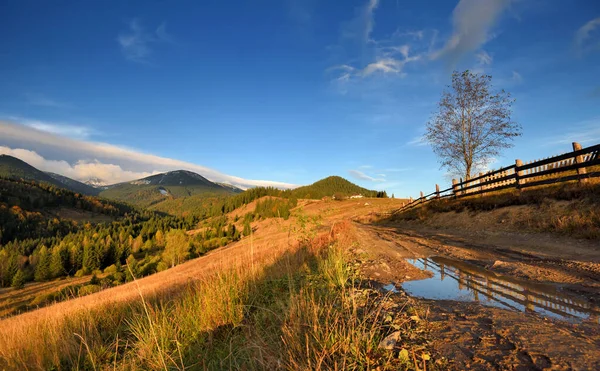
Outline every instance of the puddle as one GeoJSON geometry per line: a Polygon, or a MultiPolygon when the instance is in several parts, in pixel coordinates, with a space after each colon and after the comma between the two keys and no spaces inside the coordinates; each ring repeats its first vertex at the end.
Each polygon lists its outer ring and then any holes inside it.
{"type": "Polygon", "coordinates": [[[418,259],[407,259],[407,261],[416,267],[433,273],[433,277],[423,280],[404,282],[401,287],[412,296],[429,299],[480,302],[481,304],[525,312],[535,312],[543,316],[555,318],[572,322],[580,322],[586,319],[600,324],[600,309],[581,297],[567,295],[561,291],[558,285],[529,282],[512,277],[495,273],[471,264],[441,257],[433,257],[418,259]]]}
{"type": "Polygon", "coordinates": [[[391,284],[384,285],[383,288],[386,292],[398,293],[399,291],[396,287],[394,283],[389,283],[391,284]]]}

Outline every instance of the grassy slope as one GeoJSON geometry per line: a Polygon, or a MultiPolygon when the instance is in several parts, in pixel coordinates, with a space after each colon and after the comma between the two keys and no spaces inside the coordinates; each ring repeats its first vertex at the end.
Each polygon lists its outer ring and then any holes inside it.
{"type": "MultiPolygon", "coordinates": [[[[383,311],[387,300],[379,294],[356,288],[342,251],[353,243],[346,225],[335,221],[357,214],[357,204],[351,201],[341,202],[314,202],[288,221],[270,219],[253,224],[256,235],[191,262],[123,286],[1,321],[0,331],[8,335],[0,340],[0,366],[40,369],[55,367],[113,368],[156,369],[190,367],[216,369],[230,368],[267,369],[277,367],[288,369],[368,368],[380,365],[388,369],[408,368],[412,362],[402,357],[391,359],[389,353],[378,350],[377,343],[393,329],[410,332],[414,322],[403,312],[389,321],[383,311]],[[190,284],[190,275],[198,280],[190,284]]],[[[395,207],[393,200],[378,200],[377,205],[364,208],[364,213],[395,207]]]]}
{"type": "Polygon", "coordinates": [[[430,202],[422,206],[394,215],[393,220],[411,220],[453,228],[463,228],[468,225],[472,228],[488,228],[522,230],[530,230],[542,232],[552,232],[581,238],[600,239],[600,182],[591,180],[588,184],[567,183],[522,190],[506,190],[485,195],[468,197],[460,199],[446,199],[430,202]]]}

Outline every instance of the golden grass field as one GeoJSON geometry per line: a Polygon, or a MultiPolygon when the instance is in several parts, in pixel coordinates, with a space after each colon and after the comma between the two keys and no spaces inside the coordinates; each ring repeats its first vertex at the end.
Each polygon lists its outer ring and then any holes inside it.
{"type": "MultiPolygon", "coordinates": [[[[170,303],[169,298],[184,297],[183,301],[175,301],[168,311],[182,312],[192,310],[178,307],[193,304],[202,314],[202,324],[196,324],[197,331],[209,332],[241,321],[240,313],[247,301],[226,304],[240,295],[247,295],[251,289],[245,285],[265,277],[276,280],[296,275],[298,271],[307,270],[306,265],[313,256],[321,256],[319,265],[327,261],[327,257],[315,249],[327,248],[333,227],[342,220],[390,210],[399,207],[401,200],[368,200],[354,201],[317,201],[301,202],[295,213],[289,220],[269,219],[253,223],[253,235],[231,245],[215,250],[204,256],[159,273],[87,296],[73,299],[9,318],[0,321],[0,366],[11,368],[45,369],[49,367],[68,368],[82,365],[94,369],[116,364],[107,360],[116,356],[120,365],[126,368],[181,368],[192,361],[181,349],[168,352],[156,359],[164,350],[159,343],[165,341],[170,344],[172,333],[158,335],[149,327],[158,326],[156,322],[180,320],[162,316],[165,303],[170,303]],[[183,352],[177,360],[175,352],[183,352]],[[129,329],[123,333],[122,327],[129,329]]],[[[293,309],[289,301],[294,298],[298,316],[308,310],[307,306],[314,305],[310,310],[316,311],[314,297],[298,296],[290,290],[285,309],[289,311],[293,309]]],[[[309,360],[304,354],[304,338],[297,344],[288,343],[288,350],[299,353],[288,360],[292,369],[309,360]]],[[[343,280],[334,276],[344,272],[322,272],[331,282],[343,280]]],[[[294,333],[279,325],[279,331],[290,331],[287,336],[294,337],[294,333]]],[[[189,318],[183,322],[201,320],[189,318]]],[[[281,342],[274,340],[270,347],[281,342]]],[[[177,344],[186,342],[182,337],[177,344]]],[[[214,363],[209,368],[220,367],[214,363]]],[[[40,285],[39,290],[49,289],[40,285]]],[[[312,319],[317,321],[320,315],[312,319]]]]}

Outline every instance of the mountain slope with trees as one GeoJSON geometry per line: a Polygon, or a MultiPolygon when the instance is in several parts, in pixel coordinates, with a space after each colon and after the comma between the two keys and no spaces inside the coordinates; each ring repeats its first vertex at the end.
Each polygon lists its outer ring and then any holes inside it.
{"type": "Polygon", "coordinates": [[[348,197],[354,195],[361,195],[365,197],[388,197],[383,195],[386,192],[379,192],[361,187],[339,176],[329,176],[310,185],[297,188],[291,192],[294,197],[299,198],[304,198],[319,199],[325,197],[330,197],[336,194],[344,197],[348,197]]]}
{"type": "Polygon", "coordinates": [[[0,155],[0,177],[14,179],[18,179],[31,180],[50,184],[59,187],[68,189],[72,191],[89,195],[96,195],[100,192],[93,187],[83,183],[58,174],[44,172],[15,157],[7,155],[0,155]]]}
{"type": "Polygon", "coordinates": [[[142,207],[148,207],[157,205],[164,201],[197,195],[201,195],[207,197],[229,195],[236,193],[232,188],[223,186],[212,182],[198,174],[189,171],[181,170],[158,174],[137,180],[110,186],[100,192],[100,196],[110,199],[126,202],[142,207]]]}

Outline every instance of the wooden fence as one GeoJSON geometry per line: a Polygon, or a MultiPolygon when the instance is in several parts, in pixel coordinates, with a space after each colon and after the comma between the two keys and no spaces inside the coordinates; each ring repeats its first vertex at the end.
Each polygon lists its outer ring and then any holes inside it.
{"type": "Polygon", "coordinates": [[[414,201],[411,196],[408,202],[393,213],[402,212],[423,204],[432,200],[447,198],[458,198],[468,196],[478,195],[510,188],[522,189],[537,186],[570,181],[587,182],[589,178],[600,177],[600,169],[592,167],[600,164],[600,144],[584,148],[578,143],[574,142],[572,152],[540,160],[524,163],[518,158],[513,165],[485,173],[481,173],[476,177],[464,181],[453,179],[451,187],[442,191],[436,183],[436,190],[426,196],[420,191],[420,197],[414,201]]]}

